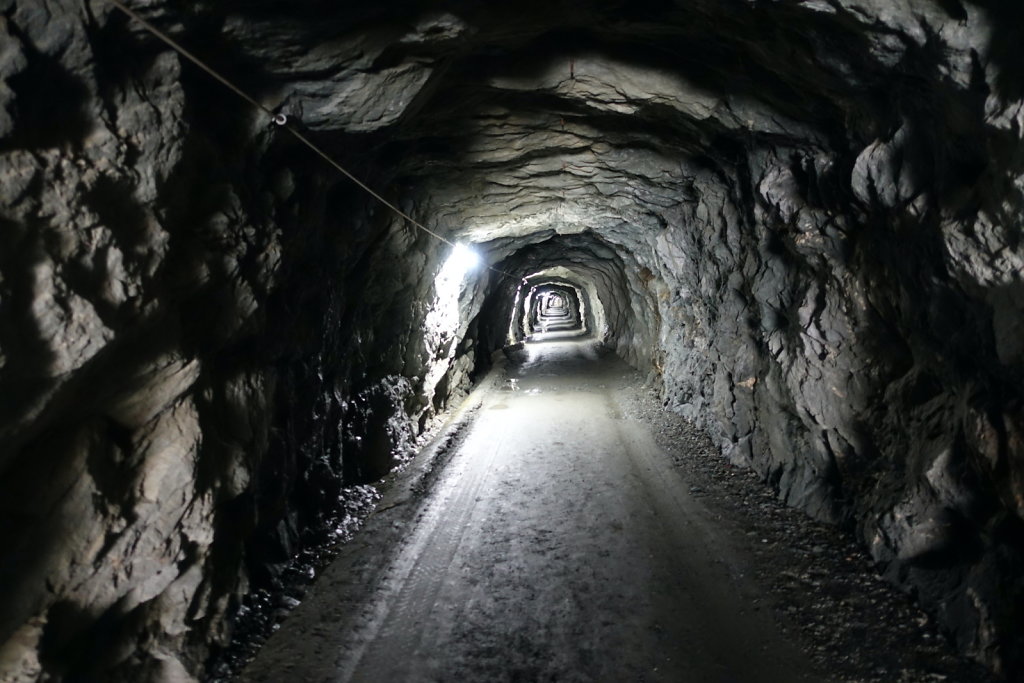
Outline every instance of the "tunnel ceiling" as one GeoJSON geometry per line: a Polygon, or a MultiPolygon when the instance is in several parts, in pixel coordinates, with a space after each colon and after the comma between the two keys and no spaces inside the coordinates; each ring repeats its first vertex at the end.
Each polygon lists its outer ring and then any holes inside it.
{"type": "MultiPolygon", "coordinates": [[[[247,68],[266,69],[267,98],[316,131],[362,134],[366,163],[430,198],[424,214],[456,235],[477,242],[527,235],[536,230],[616,230],[623,235],[658,228],[663,210],[678,206],[680,194],[693,193],[694,176],[703,170],[730,170],[741,148],[755,140],[820,148],[830,139],[842,146],[868,142],[900,121],[889,100],[891,66],[924,47],[892,34],[897,27],[867,27],[857,9],[813,3],[793,7],[778,3],[569,3],[517,4],[504,10],[468,4],[386,7],[359,18],[333,17],[326,5],[312,5],[306,22],[268,6],[265,14],[246,8],[226,23],[227,37],[247,68]]],[[[898,19],[912,23],[933,21],[937,31],[950,16],[937,6],[898,19]]],[[[955,66],[961,79],[970,79],[969,49],[955,66]]],[[[925,43],[927,30],[915,27],[915,37],[925,43]]]]}
{"type": "Polygon", "coordinates": [[[290,557],[332,530],[361,486],[389,472],[489,368],[516,328],[517,296],[546,277],[580,289],[589,327],[657,389],[664,406],[697,423],[734,465],[752,468],[786,503],[854,532],[886,577],[917,597],[961,650],[1007,676],[1024,669],[1024,271],[1024,63],[1024,4],[1007,0],[616,0],[486,3],[473,1],[151,0],[128,3],[418,221],[448,240],[475,244],[490,269],[456,269],[451,247],[396,216],[259,112],[103,0],[0,0],[0,510],[0,547],[10,548],[0,583],[11,588],[0,614],[1,660],[25,680],[81,669],[99,680],[183,680],[204,670],[254,587],[280,585],[290,557]]]}
{"type": "MultiPolygon", "coordinates": [[[[196,9],[191,20],[208,35],[220,25],[224,46],[204,51],[264,93],[263,101],[315,131],[329,148],[414,208],[417,216],[451,237],[487,245],[491,264],[515,252],[534,232],[596,232],[628,253],[650,253],[659,231],[722,206],[751,213],[755,199],[732,196],[705,202],[711,194],[731,195],[746,174],[759,184],[760,201],[790,223],[823,223],[838,206],[935,204],[948,216],[966,209],[974,198],[946,189],[978,179],[988,163],[976,143],[984,115],[1002,129],[1014,127],[1012,112],[988,112],[995,102],[1015,96],[1014,30],[1004,26],[1007,10],[953,0],[891,4],[867,1],[735,2],[570,2],[518,3],[501,9],[469,3],[383,3],[354,12],[325,3],[236,5],[225,13],[196,9]],[[812,186],[815,217],[789,202],[787,193],[812,186]],[[790,167],[763,175],[769,164],[790,167]],[[992,41],[978,38],[991,27],[992,41]]],[[[837,220],[839,232],[854,231],[837,220]]]]}

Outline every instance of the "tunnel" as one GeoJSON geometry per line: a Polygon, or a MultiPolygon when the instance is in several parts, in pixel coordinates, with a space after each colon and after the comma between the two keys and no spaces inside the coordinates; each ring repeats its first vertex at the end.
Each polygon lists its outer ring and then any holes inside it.
{"type": "MultiPolygon", "coordinates": [[[[380,484],[409,466],[479,388],[527,352],[581,344],[633,371],[660,411],[693,426],[729,477],[752,476],[770,498],[841,535],[869,559],[863,570],[913,603],[951,649],[1000,681],[1024,677],[1024,65],[1024,5],[1008,0],[563,0],[482,3],[452,0],[309,1],[0,0],[0,677],[5,681],[216,681],[211,664],[242,632],[243,615],[289,580],[296,560],[369,515],[380,484]]],[[[503,397],[523,398],[510,379],[503,397]]]]}
{"type": "Polygon", "coordinates": [[[524,308],[529,308],[528,329],[529,337],[550,332],[585,332],[580,312],[581,306],[577,289],[571,285],[559,285],[555,283],[546,283],[532,289],[523,303],[524,308]]]}

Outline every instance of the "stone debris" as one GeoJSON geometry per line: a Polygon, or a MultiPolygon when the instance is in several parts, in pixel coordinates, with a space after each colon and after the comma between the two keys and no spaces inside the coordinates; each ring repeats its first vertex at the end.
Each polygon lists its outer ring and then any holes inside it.
{"type": "Polygon", "coordinates": [[[989,671],[957,654],[954,646],[935,619],[925,614],[908,594],[899,590],[880,574],[878,565],[848,531],[813,520],[799,510],[786,506],[753,470],[737,468],[719,454],[707,437],[685,419],[663,411],[650,390],[641,390],[626,398],[632,414],[655,426],[660,445],[668,451],[687,480],[699,482],[690,487],[701,492],[701,501],[750,538],[749,551],[757,557],[759,580],[765,591],[764,607],[773,610],[782,626],[798,638],[822,670],[831,672],[836,683],[926,683],[931,681],[986,682],[995,680],[989,671]]]}

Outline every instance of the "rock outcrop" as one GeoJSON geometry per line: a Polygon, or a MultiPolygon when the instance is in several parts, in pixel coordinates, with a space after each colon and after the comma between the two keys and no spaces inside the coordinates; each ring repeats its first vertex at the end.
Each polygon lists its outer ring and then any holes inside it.
{"type": "Polygon", "coordinates": [[[232,616],[251,586],[273,583],[286,562],[345,500],[346,489],[384,475],[504,345],[525,335],[521,302],[529,286],[554,283],[578,297],[585,323],[661,389],[666,407],[699,422],[733,462],[753,468],[791,505],[856,531],[890,579],[916,595],[965,652],[1010,677],[1024,667],[1024,242],[1024,70],[1019,59],[1024,9],[996,0],[624,0],[524,2],[506,6],[459,2],[298,3],[131,3],[419,221],[454,242],[472,243],[493,270],[454,267],[450,247],[395,216],[258,112],[102,0],[0,0],[0,594],[0,670],[6,679],[182,680],[202,676],[207,656],[230,637],[232,616]]]}

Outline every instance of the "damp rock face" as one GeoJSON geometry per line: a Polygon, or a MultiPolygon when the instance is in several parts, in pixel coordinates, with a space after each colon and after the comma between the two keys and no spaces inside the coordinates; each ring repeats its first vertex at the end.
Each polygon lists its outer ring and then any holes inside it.
{"type": "Polygon", "coordinates": [[[660,389],[666,407],[696,420],[735,464],[752,468],[790,505],[854,530],[892,581],[914,593],[964,652],[1011,678],[1024,668],[1024,248],[1024,75],[1019,57],[1024,11],[1013,3],[931,0],[524,2],[497,7],[465,2],[291,3],[138,3],[147,18],[183,42],[419,221],[451,240],[472,244],[494,270],[457,268],[449,247],[397,218],[259,113],[104,2],[0,0],[0,599],[0,670],[7,679],[185,680],[202,676],[208,657],[230,637],[232,618],[250,588],[269,584],[337,506],[344,487],[384,475],[516,334],[524,283],[556,282],[579,293],[589,326],[660,389]]]}

